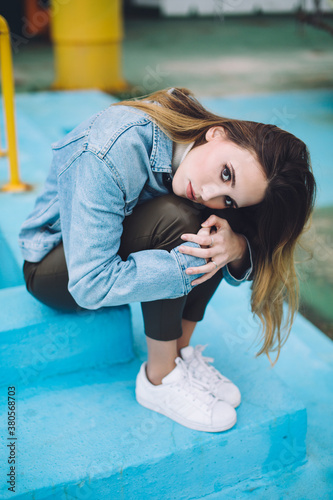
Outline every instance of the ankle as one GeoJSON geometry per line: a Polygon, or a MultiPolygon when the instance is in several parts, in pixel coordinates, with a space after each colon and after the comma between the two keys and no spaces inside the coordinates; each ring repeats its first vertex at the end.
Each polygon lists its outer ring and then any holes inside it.
{"type": "Polygon", "coordinates": [[[184,343],[182,344],[178,344],[177,347],[178,356],[181,357],[182,357],[180,353],[180,350],[183,348],[188,346],[190,344],[188,343],[184,343]]]}
{"type": "Polygon", "coordinates": [[[162,379],[167,375],[177,366],[175,362],[174,362],[169,366],[165,367],[164,366],[162,370],[160,367],[157,369],[153,367],[153,369],[147,362],[146,369],[146,375],[149,381],[154,385],[159,385],[162,383],[162,379]]]}

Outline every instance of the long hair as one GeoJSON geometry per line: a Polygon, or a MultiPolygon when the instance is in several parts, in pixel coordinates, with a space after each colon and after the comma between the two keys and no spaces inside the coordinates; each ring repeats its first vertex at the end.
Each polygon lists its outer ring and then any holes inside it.
{"type": "Polygon", "coordinates": [[[251,303],[252,312],[258,316],[262,325],[262,346],[256,356],[266,353],[270,361],[269,351],[278,351],[274,365],[279,357],[280,349],[287,339],[298,307],[298,298],[299,292],[294,260],[295,249],[300,236],[313,211],[316,187],[310,161],[310,156],[306,145],[293,135],[273,125],[221,117],[205,109],[187,88],[170,88],[153,93],[140,99],[124,101],[115,104],[131,106],[146,112],[171,140],[182,143],[196,142],[193,147],[206,143],[205,134],[210,127],[217,126],[223,127],[229,140],[254,154],[261,165],[268,181],[264,200],[250,211],[251,217],[255,217],[255,230],[251,235],[251,244],[254,260],[254,274],[252,286],[251,303]],[[285,300],[289,306],[283,325],[283,304],[285,300]]]}

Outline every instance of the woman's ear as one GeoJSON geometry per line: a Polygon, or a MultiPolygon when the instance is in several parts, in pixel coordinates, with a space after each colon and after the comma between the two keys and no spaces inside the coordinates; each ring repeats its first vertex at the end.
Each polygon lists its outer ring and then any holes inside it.
{"type": "Polygon", "coordinates": [[[207,131],[205,137],[207,142],[217,138],[225,138],[226,136],[226,134],[224,128],[221,126],[213,126],[215,127],[210,127],[207,131]]]}

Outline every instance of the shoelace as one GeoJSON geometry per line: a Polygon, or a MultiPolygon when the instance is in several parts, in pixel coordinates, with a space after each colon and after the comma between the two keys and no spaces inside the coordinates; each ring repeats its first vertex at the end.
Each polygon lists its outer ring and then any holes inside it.
{"type": "Polygon", "coordinates": [[[220,374],[220,372],[207,363],[213,363],[215,358],[207,357],[202,355],[203,350],[209,345],[207,344],[205,345],[196,345],[194,348],[194,355],[193,360],[197,361],[194,367],[191,363],[193,371],[195,370],[198,377],[199,374],[202,378],[202,382],[211,390],[214,390],[218,384],[228,382],[227,378],[220,374]]]}
{"type": "Polygon", "coordinates": [[[178,357],[175,361],[178,366],[179,364],[181,368],[184,375],[184,383],[190,385],[194,389],[196,393],[199,397],[200,401],[207,405],[208,408],[211,408],[217,403],[218,399],[212,394],[210,392],[208,384],[195,378],[192,374],[188,369],[187,365],[183,359],[178,357]]]}

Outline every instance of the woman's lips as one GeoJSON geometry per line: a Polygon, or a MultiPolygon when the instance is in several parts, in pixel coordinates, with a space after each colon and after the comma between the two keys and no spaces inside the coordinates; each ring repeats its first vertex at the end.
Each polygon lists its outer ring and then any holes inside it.
{"type": "Polygon", "coordinates": [[[194,201],[196,200],[196,198],[191,182],[189,182],[189,183],[186,190],[186,194],[189,200],[194,201]]]}

